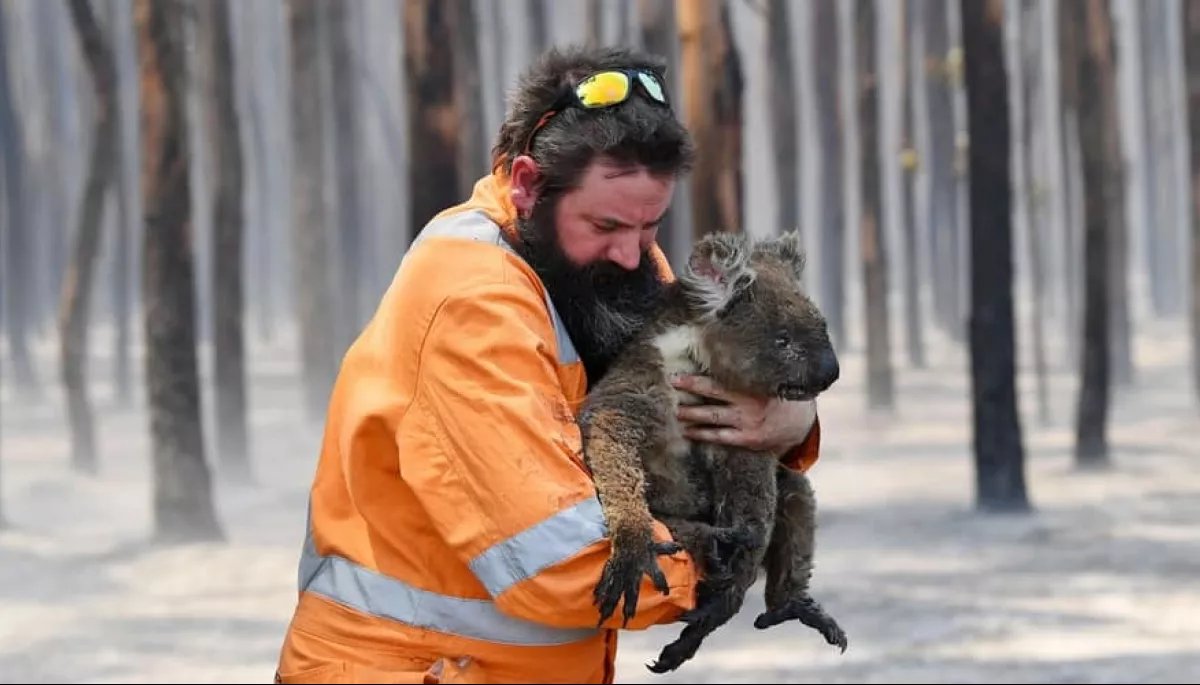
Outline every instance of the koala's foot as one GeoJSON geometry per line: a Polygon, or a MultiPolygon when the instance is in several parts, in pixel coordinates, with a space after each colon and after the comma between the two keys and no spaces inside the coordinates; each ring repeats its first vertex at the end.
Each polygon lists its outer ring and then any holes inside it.
{"type": "Polygon", "coordinates": [[[709,545],[709,552],[706,556],[706,566],[711,566],[715,570],[719,569],[726,570],[733,565],[745,555],[757,547],[764,545],[766,541],[752,529],[745,527],[713,527],[709,545]]]}
{"type": "Polygon", "coordinates": [[[807,595],[793,600],[781,606],[764,612],[757,617],[754,624],[757,629],[766,629],[790,620],[797,620],[809,627],[820,632],[829,644],[838,647],[844,653],[848,645],[848,637],[834,618],[828,614],[816,600],[807,595]]]}
{"type": "Polygon", "coordinates": [[[656,661],[646,666],[650,671],[660,674],[675,670],[695,655],[705,638],[736,615],[742,604],[745,592],[729,579],[724,578],[717,580],[705,579],[698,588],[696,607],[680,616],[680,621],[686,624],[678,638],[664,647],[656,661]]]}
{"type": "Polygon", "coordinates": [[[670,593],[666,577],[658,563],[657,556],[674,554],[683,550],[682,546],[673,541],[662,542],[646,539],[631,540],[630,538],[648,538],[648,535],[625,535],[618,532],[612,538],[612,554],[603,571],[601,578],[594,591],[594,599],[599,609],[599,624],[603,624],[615,611],[618,601],[624,599],[623,611],[624,625],[628,623],[636,611],[643,575],[649,575],[656,589],[664,595],[670,593]]]}

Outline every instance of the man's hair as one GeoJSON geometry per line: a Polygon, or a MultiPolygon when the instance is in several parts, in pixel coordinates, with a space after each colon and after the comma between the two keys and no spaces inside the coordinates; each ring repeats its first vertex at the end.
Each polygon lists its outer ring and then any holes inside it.
{"type": "MultiPolygon", "coordinates": [[[[671,108],[650,100],[639,90],[619,105],[592,110],[569,106],[556,114],[538,130],[529,152],[541,169],[543,194],[553,196],[576,187],[586,169],[595,158],[603,156],[620,165],[641,166],[654,175],[677,176],[690,170],[694,160],[693,142],[688,131],[671,108]]],[[[525,146],[538,121],[558,99],[591,73],[608,69],[646,69],[656,74],[665,85],[666,62],[655,55],[623,47],[568,46],[550,48],[538,57],[522,75],[510,96],[510,106],[492,150],[493,167],[511,172],[512,159],[525,153],[525,146]]]]}

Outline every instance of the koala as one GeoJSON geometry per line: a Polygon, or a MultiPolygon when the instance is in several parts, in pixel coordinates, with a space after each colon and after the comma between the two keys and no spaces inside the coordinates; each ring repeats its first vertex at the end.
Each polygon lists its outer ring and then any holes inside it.
{"type": "Polygon", "coordinates": [[[803,291],[801,281],[805,258],[796,232],[756,242],[743,233],[712,233],[698,242],[676,281],[666,286],[657,308],[591,391],[579,414],[584,459],[592,474],[605,516],[613,551],[594,593],[603,623],[623,597],[626,623],[635,609],[644,573],[664,595],[669,589],[656,557],[686,549],[704,569],[696,608],[680,617],[685,627],[648,668],[656,674],[674,670],[693,657],[705,638],[735,615],[762,568],[766,568],[765,610],[754,622],[760,630],[794,619],[820,632],[828,643],[846,650],[847,634],[808,592],[813,565],[816,499],[806,475],[782,466],[774,456],[686,439],[675,414],[680,403],[702,403],[702,398],[674,389],[669,378],[678,373],[703,373],[731,390],[792,400],[812,399],[838,379],[839,367],[821,312],[803,291]],[[659,519],[672,534],[673,542],[652,540],[653,519],[659,519]]]}

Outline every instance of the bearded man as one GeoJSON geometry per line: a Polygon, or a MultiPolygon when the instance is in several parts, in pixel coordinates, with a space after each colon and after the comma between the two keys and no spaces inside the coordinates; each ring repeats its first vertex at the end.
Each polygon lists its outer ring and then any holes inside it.
{"type": "MultiPolygon", "coordinates": [[[[702,569],[683,551],[659,558],[670,589],[663,595],[646,579],[633,618],[623,627],[621,610],[601,625],[592,594],[611,551],[600,506],[580,452],[580,434],[574,418],[588,390],[650,311],[659,288],[674,276],[655,240],[678,179],[691,170],[692,140],[667,101],[662,60],[624,48],[586,47],[547,51],[521,77],[493,149],[493,172],[477,182],[469,200],[432,218],[411,246],[372,319],[346,354],[332,393],[310,501],[299,571],[299,597],[280,651],[276,683],[533,682],[612,683],[618,631],[671,622],[695,605],[702,569]]],[[[771,450],[792,468],[807,469],[817,457],[819,430],[812,405],[733,395],[702,377],[679,379],[679,387],[721,401],[713,407],[680,409],[693,437],[771,450]]],[[[670,541],[666,527],[656,525],[656,539],[670,541]]]]}

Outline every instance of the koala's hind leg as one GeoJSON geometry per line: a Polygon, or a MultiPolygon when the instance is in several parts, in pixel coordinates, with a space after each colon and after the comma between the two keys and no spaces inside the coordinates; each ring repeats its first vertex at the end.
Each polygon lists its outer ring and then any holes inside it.
{"type": "Polygon", "coordinates": [[[764,562],[766,569],[765,600],[767,611],[756,618],[755,626],[762,630],[790,620],[797,620],[821,633],[828,643],[840,647],[844,653],[848,643],[846,634],[838,624],[808,592],[813,568],[816,525],[816,498],[806,475],[790,469],[779,468],[777,475],[778,489],[776,523],[764,562]]]}
{"type": "Polygon", "coordinates": [[[658,542],[653,539],[653,519],[645,498],[645,476],[642,463],[642,452],[654,448],[652,423],[656,413],[650,402],[628,402],[620,407],[600,405],[587,409],[581,421],[584,460],[590,469],[604,513],[612,548],[611,556],[594,591],[594,598],[599,610],[599,624],[603,624],[614,612],[618,603],[623,599],[623,617],[626,625],[635,613],[644,575],[649,576],[655,588],[664,594],[669,592],[667,580],[657,560],[658,555],[676,553],[684,548],[674,541],[658,542]]]}
{"type": "Polygon", "coordinates": [[[707,636],[729,621],[742,607],[747,591],[756,581],[768,547],[776,511],[775,461],[762,455],[720,450],[713,453],[713,502],[716,524],[741,530],[747,543],[728,562],[728,573],[713,577],[705,577],[698,588],[696,608],[681,617],[686,624],[678,638],[663,648],[658,659],[649,669],[658,674],[675,669],[694,656],[707,636]]]}

